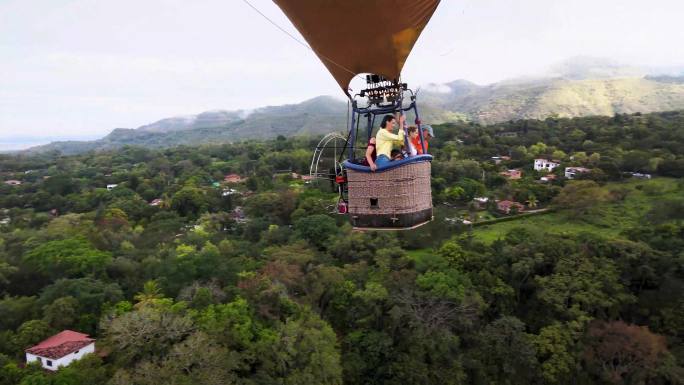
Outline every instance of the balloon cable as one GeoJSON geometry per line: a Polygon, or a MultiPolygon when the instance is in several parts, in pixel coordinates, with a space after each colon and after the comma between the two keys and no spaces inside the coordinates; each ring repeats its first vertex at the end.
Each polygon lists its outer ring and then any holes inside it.
{"type": "Polygon", "coordinates": [[[308,45],[300,40],[289,32],[280,26],[254,6],[247,0],[243,0],[244,4],[245,3],[256,12],[281,31],[297,42],[301,45],[310,50],[320,57],[326,60],[351,74],[356,77],[358,74],[339,64],[327,57],[318,53],[312,48],[308,45]]]}

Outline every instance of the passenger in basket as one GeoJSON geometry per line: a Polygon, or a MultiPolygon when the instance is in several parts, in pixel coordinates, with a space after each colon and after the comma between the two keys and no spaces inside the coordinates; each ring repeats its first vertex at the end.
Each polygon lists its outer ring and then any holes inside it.
{"type": "Polygon", "coordinates": [[[377,157],[376,148],[376,137],[371,137],[368,143],[364,159],[362,160],[361,164],[370,167],[373,172],[378,168],[375,162],[377,157]]]}
{"type": "Polygon", "coordinates": [[[404,129],[403,129],[405,118],[403,115],[399,118],[399,133],[394,135],[393,131],[396,121],[394,115],[386,115],[381,122],[380,127],[376,135],[376,146],[377,158],[375,162],[378,167],[382,167],[391,161],[391,153],[394,143],[401,145],[404,140],[404,129]]]}
{"type": "MultiPolygon", "coordinates": [[[[412,126],[409,129],[409,135],[411,146],[416,149],[416,155],[423,155],[423,148],[420,144],[420,137],[418,134],[418,130],[416,127],[416,134],[414,135],[411,134],[411,130],[412,126]]],[[[427,150],[430,139],[434,136],[432,133],[432,127],[427,125],[422,127],[423,131],[423,140],[425,143],[425,152],[427,155],[427,150]]]]}
{"type": "MultiPolygon", "coordinates": [[[[423,140],[425,143],[425,152],[427,155],[427,149],[431,139],[435,137],[435,133],[432,129],[432,126],[428,124],[425,125],[420,128],[423,130],[423,140]]],[[[422,154],[423,153],[423,149],[422,149],[419,144],[418,149],[418,154],[422,154]]],[[[418,138],[418,143],[420,143],[420,138],[418,138]]]]}
{"type": "Polygon", "coordinates": [[[401,151],[397,149],[393,149],[391,152],[391,160],[394,161],[404,159],[404,157],[401,151]]]}
{"type": "Polygon", "coordinates": [[[418,128],[415,126],[409,126],[408,128],[409,142],[408,140],[409,145],[408,154],[410,156],[415,156],[419,153],[417,148],[421,148],[420,143],[420,139],[418,133],[418,128]]]}

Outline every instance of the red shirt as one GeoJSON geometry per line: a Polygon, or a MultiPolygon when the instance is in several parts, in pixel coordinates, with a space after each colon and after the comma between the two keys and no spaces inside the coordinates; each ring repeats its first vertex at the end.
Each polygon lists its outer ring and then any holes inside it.
{"type": "MultiPolygon", "coordinates": [[[[377,157],[376,150],[376,144],[374,143],[368,143],[367,149],[368,147],[372,147],[373,148],[371,156],[372,160],[375,162],[377,157]]],[[[370,166],[364,152],[364,156],[362,161],[360,163],[366,166],[370,166]]]]}
{"type": "MultiPolygon", "coordinates": [[[[411,139],[411,142],[414,147],[419,155],[423,153],[419,135],[418,137],[417,135],[416,137],[411,139]]],[[[428,145],[429,143],[426,137],[424,137],[425,151],[426,154],[428,150],[428,145]]]]}

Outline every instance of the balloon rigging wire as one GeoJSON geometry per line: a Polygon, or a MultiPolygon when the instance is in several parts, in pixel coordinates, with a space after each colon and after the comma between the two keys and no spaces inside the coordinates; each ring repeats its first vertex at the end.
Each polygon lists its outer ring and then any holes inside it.
{"type": "MultiPolygon", "coordinates": [[[[337,63],[331,59],[317,52],[311,47],[307,44],[298,39],[298,38],[283,28],[263,13],[253,5],[247,0],[243,0],[244,4],[245,3],[256,12],[281,31],[297,42],[301,45],[315,53],[318,56],[326,60],[351,74],[357,78],[358,74],[341,65],[337,63]]],[[[359,78],[364,79],[360,77],[360,75],[359,78]]]]}

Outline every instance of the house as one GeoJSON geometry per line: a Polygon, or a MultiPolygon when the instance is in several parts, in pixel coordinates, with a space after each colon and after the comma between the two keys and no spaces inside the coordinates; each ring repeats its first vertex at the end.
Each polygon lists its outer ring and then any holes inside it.
{"type": "Polygon", "coordinates": [[[520,179],[522,175],[522,174],[521,170],[515,169],[510,169],[508,170],[500,173],[500,174],[508,179],[520,179]]]}
{"type": "Polygon", "coordinates": [[[504,200],[502,201],[498,201],[497,204],[497,210],[502,213],[506,214],[510,214],[512,208],[516,208],[518,213],[524,211],[524,205],[518,202],[508,200],[504,200]]]}
{"type": "Polygon", "coordinates": [[[229,174],[224,177],[224,182],[229,183],[239,183],[243,182],[245,178],[244,178],[237,174],[229,174]]]}
{"type": "Polygon", "coordinates": [[[236,194],[239,194],[239,191],[235,189],[231,188],[224,188],[222,192],[222,196],[224,197],[236,194]]]}
{"type": "Polygon", "coordinates": [[[472,225],[472,221],[462,218],[455,217],[453,218],[445,218],[445,221],[451,224],[455,224],[472,225]]]}
{"type": "Polygon", "coordinates": [[[110,191],[117,187],[119,185],[117,184],[107,184],[106,188],[107,188],[108,191],[110,191]]]}
{"type": "Polygon", "coordinates": [[[549,172],[553,171],[552,170],[560,165],[559,163],[549,160],[541,158],[534,160],[534,170],[539,171],[545,170],[549,172]]]}
{"type": "Polygon", "coordinates": [[[581,167],[566,167],[565,170],[565,174],[564,174],[567,179],[573,179],[579,174],[583,174],[591,172],[591,169],[589,169],[581,167]]]}
{"type": "Polygon", "coordinates": [[[18,180],[8,180],[4,182],[7,185],[14,186],[18,186],[22,184],[22,182],[18,180]]]}
{"type": "Polygon", "coordinates": [[[486,208],[488,201],[489,203],[489,198],[487,197],[474,197],[473,200],[479,209],[483,209],[486,208]]]}
{"type": "Polygon", "coordinates": [[[503,161],[507,161],[511,160],[510,156],[495,156],[491,157],[491,159],[494,163],[498,165],[499,164],[503,161]]]}
{"type": "Polygon", "coordinates": [[[157,198],[153,200],[148,204],[151,206],[160,206],[164,200],[157,198]]]}
{"type": "Polygon", "coordinates": [[[632,177],[640,179],[651,179],[651,174],[642,173],[632,172],[631,175],[632,177]]]}
{"type": "Polygon", "coordinates": [[[25,350],[27,363],[39,361],[44,369],[55,371],[60,367],[68,365],[87,354],[95,352],[95,340],[89,337],[85,334],[69,330],[65,330],[25,350]]]}
{"type": "Polygon", "coordinates": [[[542,176],[539,180],[542,182],[550,182],[557,179],[555,174],[548,174],[544,176],[542,176]]]}

